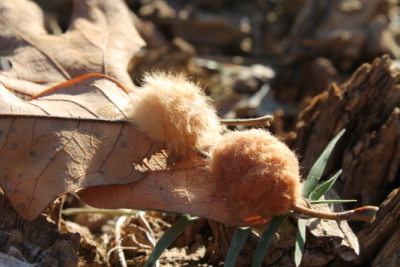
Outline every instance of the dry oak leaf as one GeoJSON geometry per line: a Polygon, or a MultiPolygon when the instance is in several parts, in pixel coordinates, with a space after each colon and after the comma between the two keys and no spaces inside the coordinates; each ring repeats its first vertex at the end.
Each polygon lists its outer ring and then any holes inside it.
{"type": "Polygon", "coordinates": [[[10,62],[12,66],[10,70],[0,72],[0,80],[8,88],[30,96],[35,95],[51,87],[83,75],[91,73],[100,73],[113,77],[129,89],[135,87],[127,73],[127,65],[134,54],[145,44],[134,27],[130,13],[124,1],[120,0],[111,1],[101,0],[75,0],[71,21],[67,32],[58,36],[48,34],[43,27],[43,12],[33,1],[21,0],[12,1],[0,1],[0,54],[6,57],[10,62]]]}
{"type": "Polygon", "coordinates": [[[238,220],[237,211],[229,209],[224,202],[223,198],[216,188],[215,183],[212,179],[208,161],[201,156],[192,152],[186,157],[178,161],[173,165],[167,167],[165,155],[160,153],[152,156],[143,170],[151,170],[139,181],[123,185],[109,185],[88,187],[80,190],[77,193],[82,200],[87,204],[94,207],[115,209],[117,208],[147,209],[190,214],[222,223],[232,225],[238,225],[238,220]]]}
{"type": "Polygon", "coordinates": [[[48,204],[60,195],[73,190],[87,186],[130,183],[141,179],[145,174],[139,167],[143,160],[152,156],[157,151],[163,148],[161,143],[154,142],[139,132],[134,125],[126,123],[126,113],[131,99],[119,84],[111,78],[101,75],[90,74],[60,85],[44,92],[30,101],[21,100],[0,84],[0,185],[13,206],[24,218],[31,220],[37,217],[48,204]]]}

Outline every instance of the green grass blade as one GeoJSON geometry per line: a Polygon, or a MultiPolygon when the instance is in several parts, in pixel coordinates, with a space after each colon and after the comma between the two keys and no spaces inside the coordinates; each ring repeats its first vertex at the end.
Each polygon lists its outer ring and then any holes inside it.
{"type": "Polygon", "coordinates": [[[327,146],[319,158],[315,163],[310,171],[310,172],[304,184],[303,189],[303,197],[308,198],[311,193],[316,188],[319,181],[321,177],[327,163],[329,157],[335,145],[339,139],[343,134],[346,130],[344,129],[338,133],[327,146]]]}
{"type": "Polygon", "coordinates": [[[183,231],[187,226],[191,224],[193,220],[197,219],[197,217],[185,214],[180,217],[180,218],[171,228],[167,230],[157,243],[154,249],[150,255],[149,258],[145,264],[144,267],[149,267],[155,265],[155,264],[158,259],[162,254],[169,246],[183,231]]]}
{"type": "Polygon", "coordinates": [[[254,255],[253,260],[252,267],[258,267],[262,266],[262,263],[266,252],[271,241],[275,234],[279,229],[282,224],[289,215],[290,214],[285,214],[287,215],[275,216],[273,217],[271,221],[268,225],[261,238],[254,255]]]}
{"type": "Polygon", "coordinates": [[[251,230],[250,226],[246,228],[237,228],[236,232],[231,242],[227,256],[225,260],[224,267],[228,267],[232,266],[233,267],[236,261],[238,255],[244,244],[247,239],[248,236],[251,231],[251,230]]]}
{"type": "MultiPolygon", "coordinates": [[[[317,188],[318,183],[322,175],[328,161],[330,155],[334,147],[339,139],[343,134],[346,131],[343,129],[331,140],[321,155],[315,163],[312,168],[304,184],[303,189],[302,196],[311,200],[317,200],[328,191],[341,173],[341,170],[336,174],[329,180],[317,188]]],[[[306,220],[298,219],[298,226],[296,235],[295,254],[295,261],[296,267],[300,265],[303,254],[306,236],[306,220]]]]}
{"type": "Polygon", "coordinates": [[[297,233],[296,234],[295,254],[295,262],[296,266],[299,266],[300,265],[303,254],[306,236],[306,220],[300,219],[298,221],[297,233]]]}
{"type": "Polygon", "coordinates": [[[309,204],[339,204],[344,203],[357,202],[357,200],[314,200],[309,202],[311,203],[309,204]]]}
{"type": "Polygon", "coordinates": [[[339,170],[332,178],[325,182],[314,190],[310,195],[309,198],[311,200],[318,200],[330,189],[342,172],[342,170],[339,170]]]}

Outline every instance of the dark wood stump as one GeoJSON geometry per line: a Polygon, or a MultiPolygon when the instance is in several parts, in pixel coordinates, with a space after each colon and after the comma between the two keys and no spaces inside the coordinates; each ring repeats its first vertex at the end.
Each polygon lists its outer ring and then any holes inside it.
{"type": "Polygon", "coordinates": [[[33,221],[27,221],[18,214],[11,205],[0,189],[0,266],[20,267],[31,266],[36,263],[42,266],[57,266],[74,267],[78,265],[78,257],[77,253],[81,236],[77,233],[61,233],[58,229],[58,224],[50,218],[56,218],[57,222],[60,218],[60,202],[51,206],[56,207],[47,211],[47,215],[43,214],[33,221]]]}

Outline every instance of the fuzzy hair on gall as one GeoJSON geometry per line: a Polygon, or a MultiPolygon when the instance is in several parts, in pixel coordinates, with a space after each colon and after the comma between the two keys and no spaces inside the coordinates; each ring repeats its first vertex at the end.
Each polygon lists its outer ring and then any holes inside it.
{"type": "Polygon", "coordinates": [[[220,192],[225,200],[227,207],[238,212],[240,221],[253,216],[262,216],[266,218],[287,213],[289,209],[301,195],[301,188],[299,172],[299,164],[296,155],[282,142],[268,132],[263,130],[249,130],[247,131],[227,133],[213,149],[212,154],[211,167],[212,177],[217,183],[217,191],[220,192]]]}
{"type": "Polygon", "coordinates": [[[153,140],[165,143],[165,150],[169,153],[175,156],[180,157],[185,155],[190,151],[207,152],[221,136],[221,126],[215,110],[209,103],[209,99],[197,85],[190,81],[183,75],[172,75],[160,72],[145,74],[143,86],[131,94],[132,102],[130,113],[128,115],[129,120],[139,127],[141,131],[153,140]]]}

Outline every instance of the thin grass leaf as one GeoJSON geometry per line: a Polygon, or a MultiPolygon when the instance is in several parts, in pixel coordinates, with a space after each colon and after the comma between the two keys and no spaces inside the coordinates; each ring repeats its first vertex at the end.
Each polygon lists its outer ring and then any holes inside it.
{"type": "Polygon", "coordinates": [[[275,234],[279,229],[282,224],[286,219],[289,215],[290,214],[285,214],[287,215],[275,216],[274,216],[268,225],[261,238],[254,255],[253,260],[252,267],[259,267],[261,266],[266,252],[271,241],[275,234]]]}
{"type": "Polygon", "coordinates": [[[311,203],[309,204],[339,204],[344,203],[357,202],[357,200],[314,200],[309,202],[311,203]]]}
{"type": "Polygon", "coordinates": [[[158,259],[162,254],[171,244],[183,231],[187,226],[191,224],[193,220],[197,219],[197,217],[186,214],[185,214],[180,217],[180,218],[171,228],[167,230],[157,243],[154,249],[150,255],[144,266],[145,267],[149,267],[155,265],[155,264],[158,259]]]}
{"type": "Polygon", "coordinates": [[[251,231],[251,227],[245,227],[247,228],[242,227],[244,228],[237,228],[237,229],[233,238],[231,242],[227,256],[225,260],[224,267],[228,267],[232,266],[233,267],[236,261],[238,255],[244,244],[247,239],[248,236],[251,231]]]}
{"type": "MultiPolygon", "coordinates": [[[[330,189],[332,185],[340,174],[341,170],[333,177],[329,180],[316,189],[318,183],[322,175],[325,168],[330,155],[334,147],[339,139],[343,134],[346,131],[343,129],[329,143],[313,166],[304,184],[303,189],[302,196],[311,200],[317,200],[330,189]]],[[[295,261],[296,267],[300,265],[303,254],[304,247],[306,238],[306,220],[298,219],[298,226],[296,235],[295,254],[295,261]]]]}
{"type": "Polygon", "coordinates": [[[318,200],[330,189],[342,172],[342,170],[339,170],[332,178],[322,184],[318,187],[310,194],[309,199],[312,200],[318,200]]]}
{"type": "Polygon", "coordinates": [[[295,262],[296,266],[299,266],[300,265],[303,254],[306,236],[306,220],[300,219],[298,221],[297,233],[296,234],[295,254],[295,262]]]}
{"type": "Polygon", "coordinates": [[[335,145],[341,136],[342,136],[345,131],[345,129],[344,129],[338,133],[327,146],[319,158],[315,163],[310,171],[310,172],[304,184],[303,189],[303,197],[308,198],[312,191],[316,188],[319,181],[322,175],[326,165],[329,157],[335,145]]]}

